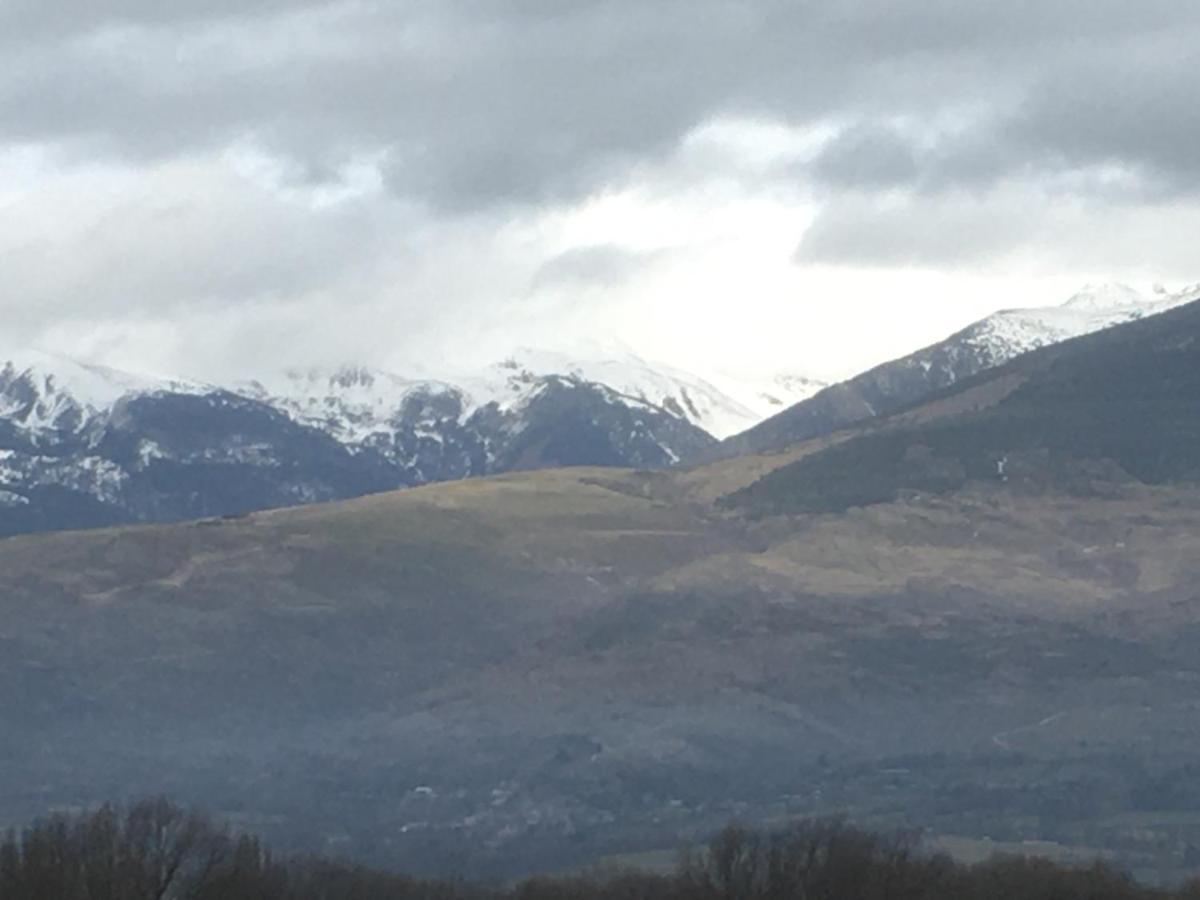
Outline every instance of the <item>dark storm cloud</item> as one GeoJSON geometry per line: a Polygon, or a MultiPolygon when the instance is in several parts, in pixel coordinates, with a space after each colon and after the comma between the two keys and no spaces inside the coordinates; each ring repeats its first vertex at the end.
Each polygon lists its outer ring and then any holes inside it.
{"type": "Polygon", "coordinates": [[[1037,207],[999,203],[993,197],[987,202],[959,195],[918,202],[907,199],[880,202],[868,195],[849,195],[827,204],[816,217],[796,252],[797,263],[822,262],[854,266],[976,266],[1009,253],[1041,232],[1037,207]]]}
{"type": "MultiPolygon", "coordinates": [[[[808,173],[820,184],[833,189],[908,188],[925,192],[965,188],[987,188],[1007,178],[1028,177],[1048,183],[1092,168],[1119,167],[1140,180],[1146,195],[1159,196],[1163,190],[1193,192],[1200,184],[1200,156],[1190,151],[1200,136],[1200,99],[1192,81],[1186,77],[1192,54],[1190,43],[1164,36],[1148,47],[1133,48],[1128,54],[1080,54],[1072,47],[1065,58],[1047,60],[1043,70],[1022,94],[1020,103],[987,112],[974,126],[944,134],[911,128],[908,132],[874,120],[859,121],[846,128],[821,151],[808,173]]],[[[1127,194],[1123,185],[1110,186],[1115,195],[1127,194]]]]}
{"type": "Polygon", "coordinates": [[[1022,144],[1041,149],[1075,165],[1125,165],[1136,169],[1155,182],[1181,190],[1194,190],[1200,186],[1200,155],[1194,151],[1200,136],[1200,92],[1194,70],[1197,32],[1192,30],[1182,41],[1177,37],[1155,48],[1152,56],[1121,60],[1108,60],[1091,57],[1058,72],[1045,82],[1012,124],[1013,139],[1022,144]]]}
{"type": "MultiPolygon", "coordinates": [[[[248,146],[266,154],[298,186],[337,184],[351,160],[371,160],[389,196],[425,209],[432,222],[556,206],[649,177],[705,177],[672,163],[684,137],[709,122],[752,119],[833,136],[816,153],[790,159],[752,177],[812,190],[821,209],[795,257],[801,261],[864,265],[908,264],[960,266],[1004,257],[1041,235],[1038,205],[1090,204],[1139,208],[1194,194],[1200,183],[1200,112],[1191,61],[1200,38],[1200,5],[1169,0],[923,0],[653,0],[255,0],[61,0],[0,3],[0,143],[49,145],[60,160],[147,163],[192,159],[248,146]]],[[[326,215],[292,234],[287,211],[264,232],[279,239],[226,278],[238,296],[303,291],[305,279],[361,265],[365,241],[330,240],[328,253],[302,252],[296,266],[278,265],[293,247],[325,241],[326,215]],[[327,259],[312,272],[305,260],[327,259]]],[[[554,260],[533,278],[533,290],[557,283],[612,285],[643,266],[601,246],[554,260]]],[[[191,277],[185,265],[149,280],[183,290],[191,277]]]]}
{"type": "Polygon", "coordinates": [[[303,171],[327,171],[355,153],[385,153],[385,180],[393,191],[452,211],[570,199],[609,184],[671,151],[686,132],[718,115],[767,117],[800,126],[834,119],[850,127],[822,156],[810,177],[838,187],[869,188],[899,184],[935,186],[942,180],[999,178],[1030,168],[1070,169],[1099,163],[1137,165],[1153,178],[1191,181],[1200,163],[1186,148],[1197,136],[1193,80],[1179,53],[1197,44],[1200,6],[1175,2],[1027,2],[850,0],[837,4],[775,0],[555,0],[416,0],[404,3],[200,0],[49,3],[18,0],[0,10],[0,29],[11,50],[0,83],[0,139],[71,144],[131,157],[183,155],[240,140],[256,140],[303,171]],[[958,109],[970,111],[987,144],[960,135],[944,145],[913,146],[888,123],[900,116],[917,132],[958,109]]]}
{"type": "Polygon", "coordinates": [[[863,188],[885,188],[910,185],[916,182],[921,173],[920,153],[911,140],[892,128],[875,124],[865,124],[845,129],[824,148],[811,167],[811,174],[821,182],[835,187],[844,186],[863,188]]]}

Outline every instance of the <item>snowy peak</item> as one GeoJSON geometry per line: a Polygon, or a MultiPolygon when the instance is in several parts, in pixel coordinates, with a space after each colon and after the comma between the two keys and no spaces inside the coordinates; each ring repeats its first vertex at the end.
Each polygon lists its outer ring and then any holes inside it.
{"type": "Polygon", "coordinates": [[[48,393],[68,395],[81,404],[94,410],[101,411],[110,408],[121,398],[131,394],[163,392],[193,393],[212,389],[195,381],[139,374],[75,360],[64,356],[37,350],[24,350],[3,355],[5,369],[13,371],[39,384],[40,389],[48,393]]]}
{"type": "Polygon", "coordinates": [[[632,355],[606,359],[579,359],[552,352],[522,349],[478,372],[447,374],[438,379],[413,379],[380,370],[349,366],[329,370],[289,371],[278,378],[244,385],[240,389],[263,401],[272,403],[305,421],[320,425],[345,440],[360,441],[388,429],[414,397],[442,397],[443,407],[456,406],[458,419],[465,419],[482,409],[493,408],[500,414],[511,414],[527,406],[552,382],[586,383],[611,391],[619,402],[652,406],[713,434],[730,432],[755,422],[763,416],[697,376],[666,366],[653,365],[632,355]]]}
{"type": "Polygon", "coordinates": [[[73,433],[81,429],[91,418],[109,412],[122,398],[133,395],[163,392],[186,393],[203,392],[210,389],[193,382],[140,375],[86,363],[38,350],[25,350],[7,354],[0,361],[0,416],[21,430],[33,435],[55,432],[73,433]]]}
{"type": "MultiPolygon", "coordinates": [[[[612,386],[595,381],[597,366],[563,364],[563,360],[506,361],[459,383],[409,378],[361,366],[295,370],[228,389],[133,375],[46,355],[22,354],[0,364],[0,536],[36,530],[241,514],[253,510],[344,498],[403,487],[529,468],[575,465],[659,467],[690,457],[713,444],[715,438],[665,405],[703,387],[642,370],[612,386]]],[[[623,370],[603,365],[604,377],[623,370]]],[[[693,403],[689,408],[696,416],[705,409],[693,403]]]]}
{"type": "Polygon", "coordinates": [[[605,386],[628,400],[657,407],[714,435],[736,428],[740,422],[754,417],[754,413],[698,376],[664,365],[652,364],[632,354],[600,359],[578,359],[555,353],[521,349],[490,370],[505,379],[510,394],[521,385],[528,385],[547,377],[566,378],[605,386]]]}
{"type": "Polygon", "coordinates": [[[605,386],[628,400],[640,402],[663,410],[719,438],[745,430],[775,412],[816,392],[823,384],[801,376],[783,375],[754,380],[719,374],[705,377],[628,353],[599,358],[577,358],[558,353],[522,348],[488,369],[484,379],[466,379],[459,382],[479,406],[495,401],[503,408],[519,401],[523,394],[542,379],[551,377],[566,378],[605,386]]]}
{"type": "Polygon", "coordinates": [[[1034,350],[1167,311],[1200,298],[1200,284],[1173,294],[1158,290],[1150,299],[1123,285],[1087,286],[1059,306],[1002,310],[940,341],[899,359],[887,362],[844,382],[829,387],[759,423],[743,433],[724,441],[716,457],[773,450],[897,411],[972,376],[1034,350]]]}
{"type": "Polygon", "coordinates": [[[997,313],[971,326],[960,334],[963,345],[980,354],[987,365],[998,365],[1026,352],[1113,326],[1163,312],[1197,299],[1200,291],[1193,287],[1174,294],[1163,292],[1149,298],[1130,287],[1118,283],[1099,286],[1088,285],[1059,306],[1005,310],[997,313]]]}
{"type": "Polygon", "coordinates": [[[1140,306],[1148,302],[1146,298],[1134,288],[1120,283],[1111,283],[1099,285],[1087,285],[1061,305],[1063,309],[1076,310],[1086,312],[1096,312],[1117,310],[1140,306]]]}
{"type": "MultiPolygon", "coordinates": [[[[286,414],[291,420],[332,437],[364,461],[374,459],[400,472],[412,484],[484,474],[533,465],[574,464],[656,466],[678,461],[712,444],[715,432],[725,434],[758,421],[762,415],[695,375],[625,354],[604,359],[583,359],[525,348],[479,371],[420,378],[359,366],[293,370],[235,387],[235,391],[286,414]]],[[[781,382],[771,390],[796,389],[793,383],[781,382]]]]}
{"type": "Polygon", "coordinates": [[[317,427],[345,443],[359,444],[393,432],[395,423],[415,396],[443,395],[462,406],[458,388],[439,382],[405,378],[389,372],[360,366],[344,366],[330,369],[287,370],[277,377],[236,385],[233,390],[280,409],[299,422],[317,427]]]}

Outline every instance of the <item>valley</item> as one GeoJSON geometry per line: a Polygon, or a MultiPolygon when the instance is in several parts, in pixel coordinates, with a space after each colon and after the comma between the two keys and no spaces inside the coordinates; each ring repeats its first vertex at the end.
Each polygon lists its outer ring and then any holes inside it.
{"type": "Polygon", "coordinates": [[[5,604],[5,682],[19,686],[4,705],[6,794],[14,814],[151,790],[205,803],[283,843],[434,871],[521,872],[576,864],[614,853],[699,839],[731,818],[769,821],[802,815],[847,814],[859,821],[981,837],[1103,846],[1131,866],[1173,872],[1184,866],[1197,831],[1176,813],[1186,796],[1154,787],[1177,778],[1197,736],[1195,634],[1200,492],[1131,487],[1114,499],[1013,498],[994,488],[783,522],[750,522],[689,502],[673,476],[596,469],[520,474],[321,506],[173,526],[12,539],[0,544],[5,604]]]}
{"type": "Polygon", "coordinates": [[[13,824],[49,809],[158,792],[205,806],[287,848],[331,852],[421,872],[506,876],[582,865],[608,856],[700,840],[732,819],[767,823],[802,816],[842,814],[871,827],[917,828],[936,838],[1096,848],[1139,873],[1167,879],[1195,864],[1200,835],[1192,789],[1198,731],[1200,531],[1193,390],[1200,307],[1193,305],[1022,356],[885,419],[755,455],[666,470],[588,466],[515,472],[325,503],[173,523],[12,537],[0,542],[0,674],[12,688],[1,700],[0,781],[13,824]],[[1137,418],[1134,445],[1110,424],[1137,418]]]}

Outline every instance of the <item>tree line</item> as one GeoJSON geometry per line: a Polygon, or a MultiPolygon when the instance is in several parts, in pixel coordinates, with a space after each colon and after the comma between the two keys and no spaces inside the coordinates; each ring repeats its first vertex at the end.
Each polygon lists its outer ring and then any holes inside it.
{"type": "Polygon", "coordinates": [[[730,826],[703,848],[683,852],[673,874],[659,875],[630,871],[531,879],[511,887],[413,878],[319,858],[275,857],[256,836],[234,833],[200,813],[185,810],[161,798],[122,807],[106,806],[91,812],[50,816],[0,839],[0,900],[558,900],[881,900],[1200,900],[1200,879],[1176,889],[1150,888],[1102,862],[1086,867],[1068,867],[1042,859],[1011,857],[971,866],[922,852],[913,838],[874,834],[837,821],[804,821],[773,832],[730,826]]]}

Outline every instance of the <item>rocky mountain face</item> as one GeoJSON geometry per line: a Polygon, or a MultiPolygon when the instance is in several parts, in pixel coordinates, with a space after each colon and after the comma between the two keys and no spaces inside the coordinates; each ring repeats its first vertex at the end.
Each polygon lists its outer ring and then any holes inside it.
{"type": "MultiPolygon", "coordinates": [[[[257,382],[222,387],[174,379],[151,379],[38,353],[21,353],[0,364],[0,534],[240,514],[254,510],[351,497],[389,489],[521,469],[566,465],[662,467],[703,452],[716,442],[705,426],[725,431],[763,415],[695,376],[655,368],[633,358],[584,364],[544,353],[509,359],[479,375],[455,380],[413,380],[359,367],[286,373],[268,384],[257,382]]],[[[808,383],[799,380],[778,385],[777,396],[797,396],[808,383]]],[[[783,402],[774,394],[759,405],[783,402]]]]}
{"type": "Polygon", "coordinates": [[[825,389],[740,434],[724,440],[714,455],[729,458],[743,453],[769,451],[893,413],[944,390],[976,374],[1002,364],[1032,350],[1160,313],[1200,298],[1200,284],[1175,294],[1160,293],[1148,298],[1124,285],[1087,286],[1061,306],[1000,311],[939,342],[825,389]]]}
{"type": "Polygon", "coordinates": [[[161,389],[123,394],[109,404],[95,405],[96,396],[76,395],[54,376],[9,365],[0,374],[0,397],[10,404],[21,398],[22,408],[6,419],[0,437],[0,534],[243,513],[251,510],[346,497],[397,486],[401,482],[382,458],[355,453],[326,434],[297,423],[278,410],[242,396],[215,389],[198,389],[194,392],[161,389]]]}

